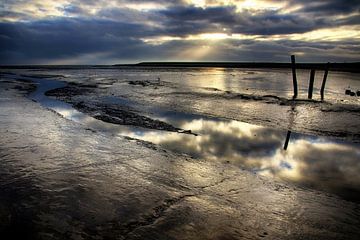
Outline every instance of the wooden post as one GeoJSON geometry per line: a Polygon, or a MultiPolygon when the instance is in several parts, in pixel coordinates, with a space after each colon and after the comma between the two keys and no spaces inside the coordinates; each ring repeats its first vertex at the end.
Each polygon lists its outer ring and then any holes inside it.
{"type": "Polygon", "coordinates": [[[284,150],[287,150],[288,145],[291,133],[291,131],[288,131],[287,133],[286,140],[284,146],[284,150]]]}
{"type": "Polygon", "coordinates": [[[297,84],[296,71],[295,59],[295,55],[291,55],[292,70],[293,82],[294,94],[293,99],[297,98],[298,92],[297,84]]]}
{"type": "Polygon", "coordinates": [[[325,86],[327,78],[329,67],[330,63],[328,62],[325,67],[325,70],[322,84],[320,92],[321,96],[321,99],[323,102],[324,98],[324,94],[325,86]]]}
{"type": "Polygon", "coordinates": [[[313,87],[315,75],[315,69],[312,69],[310,73],[309,87],[308,90],[308,99],[312,99],[313,87]]]}

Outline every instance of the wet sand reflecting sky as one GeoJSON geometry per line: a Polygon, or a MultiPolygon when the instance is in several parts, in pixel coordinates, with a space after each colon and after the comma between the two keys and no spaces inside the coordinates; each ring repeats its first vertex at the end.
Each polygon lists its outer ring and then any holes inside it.
{"type": "MultiPolygon", "coordinates": [[[[46,87],[47,82],[43,80],[37,82],[42,86],[31,96],[45,106],[51,108],[67,118],[81,123],[93,129],[127,136],[151,142],[173,151],[187,154],[195,158],[204,159],[232,164],[255,173],[294,183],[298,185],[334,193],[348,200],[360,201],[360,178],[357,174],[360,170],[360,144],[347,142],[321,137],[292,133],[287,151],[283,150],[284,143],[286,135],[286,131],[259,126],[237,121],[205,117],[200,115],[183,113],[156,108],[150,109],[151,117],[164,121],[182,129],[192,130],[198,136],[162,131],[157,131],[127,126],[122,126],[106,123],[95,119],[74,109],[69,104],[43,96],[44,91],[55,86],[54,82],[46,87]]],[[[138,104],[121,98],[112,97],[107,97],[104,101],[131,106],[138,104]]]]}

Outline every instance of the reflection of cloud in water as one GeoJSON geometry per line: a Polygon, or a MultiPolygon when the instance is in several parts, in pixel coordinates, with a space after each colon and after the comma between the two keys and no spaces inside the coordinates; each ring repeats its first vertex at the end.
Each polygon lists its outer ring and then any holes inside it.
{"type": "Polygon", "coordinates": [[[260,159],[264,157],[272,157],[277,149],[282,145],[284,134],[282,131],[252,125],[245,123],[234,121],[214,121],[210,120],[196,119],[184,124],[180,127],[184,129],[191,129],[192,131],[201,134],[196,136],[181,134],[146,134],[143,139],[149,141],[162,145],[167,148],[180,152],[186,153],[199,158],[213,159],[227,161],[241,165],[251,165],[254,167],[263,167],[261,163],[253,159],[260,159]]]}
{"type": "Polygon", "coordinates": [[[76,122],[78,122],[82,121],[87,117],[82,113],[73,109],[71,109],[60,107],[54,107],[52,109],[60,114],[64,117],[68,119],[70,119],[76,122]]]}
{"type": "Polygon", "coordinates": [[[360,178],[358,174],[360,170],[360,150],[357,144],[349,143],[339,143],[318,137],[297,134],[291,141],[287,152],[282,149],[285,138],[286,132],[234,121],[217,121],[197,119],[180,126],[185,129],[189,129],[200,134],[199,136],[171,133],[160,134],[155,132],[146,133],[142,139],[159,144],[166,148],[182,153],[186,153],[197,158],[227,162],[255,171],[263,175],[284,179],[301,185],[337,193],[346,197],[346,189],[360,190],[360,178]]]}
{"type": "Polygon", "coordinates": [[[304,185],[321,189],[325,188],[329,190],[331,189],[336,192],[342,192],[341,194],[347,194],[342,191],[349,189],[353,189],[360,190],[360,177],[358,173],[360,170],[360,149],[352,144],[337,144],[333,142],[326,142],[321,140],[313,142],[310,142],[305,139],[299,139],[294,142],[284,156],[279,153],[274,157],[278,161],[285,161],[294,167],[287,171],[279,171],[275,174],[281,176],[279,177],[288,178],[300,182],[304,185]]]}

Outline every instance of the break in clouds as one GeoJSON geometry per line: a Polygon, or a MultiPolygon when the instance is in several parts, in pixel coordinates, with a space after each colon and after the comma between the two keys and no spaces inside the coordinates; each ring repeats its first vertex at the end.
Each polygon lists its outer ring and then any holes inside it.
{"type": "Polygon", "coordinates": [[[62,0],[54,1],[38,0],[26,1],[20,0],[8,1],[0,2],[0,64],[107,64],[148,61],[289,61],[289,54],[297,54],[299,61],[329,61],[338,62],[359,60],[360,20],[360,2],[356,0],[343,1],[339,0],[241,1],[196,0],[192,1],[179,0],[167,1],[148,1],[142,0],[134,1],[120,0],[116,1],[62,0]]]}

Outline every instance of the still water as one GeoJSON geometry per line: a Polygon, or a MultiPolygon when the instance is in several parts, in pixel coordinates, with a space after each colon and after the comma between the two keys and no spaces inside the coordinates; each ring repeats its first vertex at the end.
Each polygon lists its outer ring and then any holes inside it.
{"type": "MultiPolygon", "coordinates": [[[[255,125],[238,121],[193,114],[184,113],[158,107],[147,106],[148,117],[161,120],[182,129],[191,130],[195,135],[145,129],[136,127],[115,125],[98,120],[76,110],[70,104],[47,97],[43,94],[48,90],[65,86],[65,82],[42,79],[28,78],[37,83],[38,89],[29,96],[45,107],[54,110],[66,118],[84,125],[88,128],[98,131],[121,136],[126,136],[151,142],[169,150],[184,154],[188,154],[194,158],[205,159],[211,161],[218,161],[229,164],[272,178],[293,183],[302,187],[311,188],[336,194],[344,199],[360,202],[360,177],[358,173],[360,169],[360,144],[322,137],[293,133],[286,152],[283,148],[287,131],[255,125]]],[[[141,104],[124,98],[109,96],[101,96],[101,102],[135,107],[141,104]]]]}

